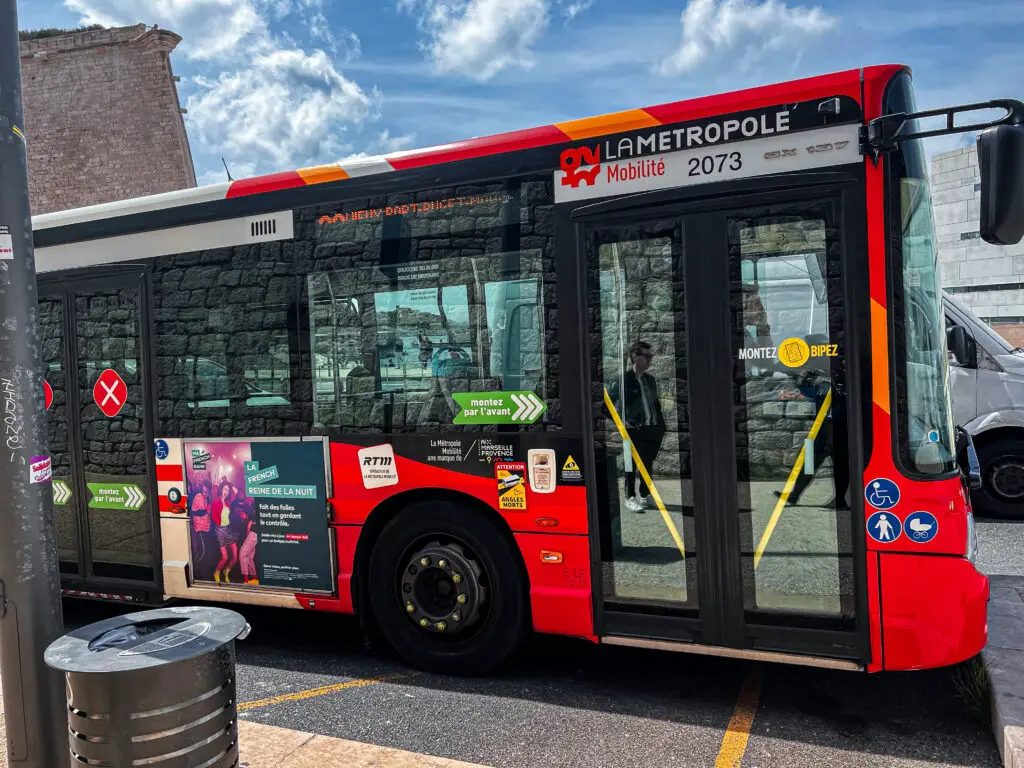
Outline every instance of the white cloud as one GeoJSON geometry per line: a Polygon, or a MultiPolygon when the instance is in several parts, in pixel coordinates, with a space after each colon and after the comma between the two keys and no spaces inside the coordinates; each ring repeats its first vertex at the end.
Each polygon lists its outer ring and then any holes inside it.
{"type": "Polygon", "coordinates": [[[534,62],[532,47],[547,28],[549,21],[549,0],[400,0],[399,8],[420,13],[420,27],[428,36],[428,41],[423,45],[438,74],[458,74],[480,81],[488,81],[507,67],[530,68],[534,62]]]}
{"type": "Polygon", "coordinates": [[[807,40],[820,36],[836,28],[837,20],[819,8],[791,7],[781,0],[764,0],[760,2],[744,0],[690,0],[681,15],[682,39],[676,51],[662,61],[661,72],[665,75],[676,75],[693,71],[701,67],[728,59],[742,71],[771,52],[785,52],[796,59],[807,40]]]}
{"type": "Polygon", "coordinates": [[[140,21],[161,26],[182,35],[181,52],[197,61],[234,56],[242,45],[262,42],[269,35],[266,23],[259,11],[271,8],[273,1],[266,3],[255,0],[178,0],[171,2],[156,0],[64,0],[68,8],[81,14],[83,23],[97,23],[109,26],[136,24],[140,21]]]}
{"type": "Polygon", "coordinates": [[[590,8],[593,4],[593,0],[559,0],[559,4],[563,15],[567,23],[573,21],[577,16],[590,8]]]}
{"type": "Polygon", "coordinates": [[[377,135],[376,139],[364,150],[346,155],[336,161],[340,164],[350,161],[378,155],[388,155],[409,148],[415,140],[415,134],[413,133],[396,136],[390,136],[390,130],[386,129],[377,135]]]}
{"type": "Polygon", "coordinates": [[[322,51],[277,50],[255,57],[247,68],[223,73],[215,79],[198,78],[194,81],[199,90],[187,101],[192,131],[203,146],[233,158],[267,158],[276,168],[320,162],[343,152],[348,148],[343,139],[346,124],[362,122],[375,113],[379,95],[374,92],[368,94],[337,71],[329,57],[322,51]]]}
{"type": "MultiPolygon", "coordinates": [[[[338,68],[360,54],[359,39],[351,32],[331,33],[321,8],[322,0],[65,0],[65,5],[81,14],[83,22],[124,25],[143,21],[173,30],[184,38],[178,50],[197,74],[183,81],[183,92],[187,92],[187,125],[194,152],[226,158],[234,176],[328,162],[351,148],[345,140],[348,127],[376,117],[381,95],[374,89],[368,91],[341,73],[338,68]],[[306,36],[310,45],[304,46],[282,31],[284,17],[297,21],[298,34],[306,36]]],[[[200,178],[223,174],[223,169],[200,173],[200,178]]]]}

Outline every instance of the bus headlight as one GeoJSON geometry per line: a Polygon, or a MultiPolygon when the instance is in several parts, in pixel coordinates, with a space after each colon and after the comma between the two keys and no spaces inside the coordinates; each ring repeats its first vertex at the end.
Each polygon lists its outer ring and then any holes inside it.
{"type": "Polygon", "coordinates": [[[974,517],[972,512],[967,511],[967,536],[965,556],[972,564],[975,564],[978,547],[977,535],[974,517]]]}

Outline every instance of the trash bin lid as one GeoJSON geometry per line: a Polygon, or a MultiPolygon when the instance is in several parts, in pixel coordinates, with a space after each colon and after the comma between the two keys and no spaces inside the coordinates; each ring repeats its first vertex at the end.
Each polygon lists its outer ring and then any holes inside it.
{"type": "Polygon", "coordinates": [[[46,649],[44,660],[48,666],[66,673],[99,673],[137,670],[190,659],[213,651],[248,632],[248,624],[240,614],[226,609],[202,606],[177,606],[122,615],[82,627],[59,638],[46,649]]]}

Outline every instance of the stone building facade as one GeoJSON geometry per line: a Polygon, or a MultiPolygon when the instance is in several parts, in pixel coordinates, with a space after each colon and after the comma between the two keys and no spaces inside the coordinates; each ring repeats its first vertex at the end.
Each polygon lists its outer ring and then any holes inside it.
{"type": "Polygon", "coordinates": [[[1013,344],[1024,345],[1024,242],[1011,246],[992,246],[981,240],[978,232],[980,211],[980,177],[975,146],[933,155],[931,166],[932,191],[940,262],[940,278],[944,289],[964,304],[1013,344]]]}
{"type": "Polygon", "coordinates": [[[193,187],[197,182],[169,55],[182,39],[170,31],[140,24],[127,27],[92,30],[22,41],[20,45],[32,212],[38,214],[193,187]]]}

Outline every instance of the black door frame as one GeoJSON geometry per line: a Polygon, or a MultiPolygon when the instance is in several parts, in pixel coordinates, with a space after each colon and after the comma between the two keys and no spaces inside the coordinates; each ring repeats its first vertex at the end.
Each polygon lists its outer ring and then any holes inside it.
{"type": "Polygon", "coordinates": [[[145,450],[148,481],[145,488],[150,505],[152,539],[151,556],[152,580],[144,580],[95,575],[93,571],[92,544],[88,526],[88,495],[83,464],[81,420],[81,384],[79,380],[78,349],[74,296],[92,291],[120,287],[137,289],[139,296],[139,314],[138,318],[140,383],[143,388],[143,430],[145,445],[151,447],[156,437],[156,380],[151,340],[153,336],[152,291],[151,270],[143,264],[120,264],[38,276],[39,298],[59,298],[62,302],[64,317],[64,360],[68,415],[68,443],[71,454],[71,482],[74,493],[81,494],[82,504],[76,507],[76,524],[79,552],[79,574],[61,574],[62,587],[84,591],[94,587],[121,591],[147,599],[162,599],[162,550],[158,492],[154,451],[145,450]]]}
{"type": "MultiPolygon", "coordinates": [[[[590,408],[591,369],[587,299],[590,294],[583,235],[588,225],[605,226],[673,216],[682,218],[689,365],[703,375],[690,379],[690,400],[706,404],[690,413],[692,451],[712,459],[693,465],[694,496],[719,499],[718,508],[738,508],[732,401],[732,342],[728,300],[729,259],[701,259],[687,265],[686,253],[728,253],[727,211],[762,204],[832,199],[837,202],[844,258],[843,287],[847,369],[847,414],[850,448],[851,545],[853,554],[855,626],[853,630],[748,623],[744,612],[740,547],[725,544],[739,541],[738,516],[708,514],[709,509],[694,508],[698,552],[713,552],[719,569],[698,568],[699,615],[658,604],[623,607],[606,605],[603,593],[597,496],[597,485],[592,475],[587,482],[590,530],[595,633],[849,659],[865,663],[870,660],[870,631],[867,601],[867,553],[864,529],[855,523],[863,515],[859,489],[870,438],[869,298],[866,269],[858,269],[856,254],[867,254],[866,215],[863,169],[851,165],[841,171],[798,173],[721,183],[700,188],[665,190],[590,203],[561,205],[556,208],[556,250],[564,262],[571,257],[571,271],[576,294],[564,309],[570,311],[581,338],[569,347],[563,342],[565,372],[578,380],[577,401],[583,406],[565,426],[582,434],[590,466],[596,466],[590,408]]],[[[568,264],[562,274],[570,277],[568,264]]]]}

